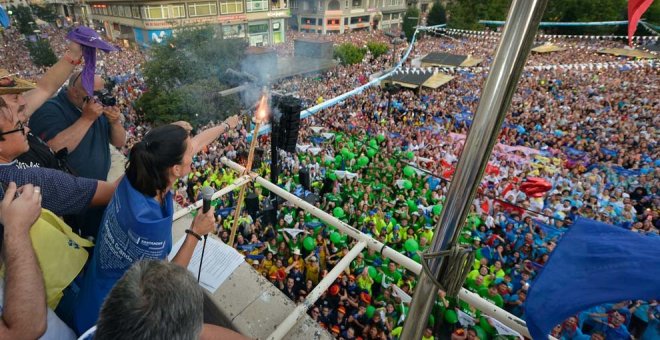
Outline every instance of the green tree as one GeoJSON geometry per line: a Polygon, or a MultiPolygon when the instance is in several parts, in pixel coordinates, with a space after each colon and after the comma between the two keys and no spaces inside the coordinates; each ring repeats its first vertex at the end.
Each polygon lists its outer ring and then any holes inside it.
{"type": "Polygon", "coordinates": [[[49,67],[55,64],[58,60],[50,45],[49,41],[46,39],[39,39],[35,42],[28,42],[27,46],[32,59],[35,65],[49,67]]]}
{"type": "Polygon", "coordinates": [[[481,29],[483,26],[479,24],[479,20],[485,18],[479,14],[484,12],[484,5],[482,1],[476,0],[452,0],[448,5],[447,9],[448,13],[448,27],[474,30],[481,29]]]}
{"type": "Polygon", "coordinates": [[[47,22],[54,23],[58,17],[56,13],[54,4],[36,4],[30,6],[35,16],[47,22]]]}
{"type": "Polygon", "coordinates": [[[648,9],[643,16],[644,19],[650,23],[654,25],[660,25],[660,1],[654,1],[648,9]]]}
{"type": "Polygon", "coordinates": [[[428,13],[427,22],[429,26],[433,26],[447,23],[446,12],[444,7],[439,0],[436,0],[428,13]]]}
{"type": "Polygon", "coordinates": [[[409,6],[404,15],[403,23],[402,27],[408,41],[411,41],[417,26],[420,21],[420,10],[413,6],[409,6]]]}
{"type": "Polygon", "coordinates": [[[355,45],[351,43],[343,43],[335,48],[334,53],[335,58],[338,58],[343,65],[351,65],[359,63],[363,60],[366,53],[366,48],[360,48],[355,45]]]}
{"type": "Polygon", "coordinates": [[[15,19],[14,23],[15,22],[18,26],[19,32],[26,35],[33,35],[36,28],[32,14],[29,7],[25,6],[17,6],[19,7],[14,7],[13,11],[13,15],[15,19]]]}
{"type": "Polygon", "coordinates": [[[136,106],[149,122],[169,122],[177,120],[187,120],[197,124],[224,118],[231,114],[236,114],[240,108],[238,99],[236,95],[221,97],[217,93],[228,88],[222,81],[227,68],[240,69],[240,63],[243,59],[246,44],[244,40],[230,39],[223,40],[215,36],[213,27],[206,26],[191,28],[183,28],[177,31],[176,37],[170,37],[160,44],[153,45],[150,51],[150,60],[146,62],[143,69],[149,91],[138,100],[136,106]]]}
{"type": "Polygon", "coordinates": [[[370,52],[374,58],[378,58],[378,57],[387,53],[389,49],[388,45],[385,43],[375,41],[371,41],[367,43],[367,47],[370,52]]]}

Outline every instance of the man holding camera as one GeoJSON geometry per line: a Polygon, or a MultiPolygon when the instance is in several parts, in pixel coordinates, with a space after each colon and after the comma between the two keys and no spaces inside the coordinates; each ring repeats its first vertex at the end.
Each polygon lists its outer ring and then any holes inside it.
{"type": "Polygon", "coordinates": [[[126,139],[126,132],[123,126],[122,115],[114,100],[104,89],[104,80],[99,76],[94,77],[94,97],[89,97],[82,85],[81,72],[74,72],[69,79],[68,87],[61,90],[58,95],[49,100],[34,113],[30,120],[29,126],[36,135],[47,143],[54,152],[58,152],[66,148],[68,153],[67,162],[77,176],[100,180],[106,180],[112,162],[108,143],[118,148],[124,146],[126,139]]]}

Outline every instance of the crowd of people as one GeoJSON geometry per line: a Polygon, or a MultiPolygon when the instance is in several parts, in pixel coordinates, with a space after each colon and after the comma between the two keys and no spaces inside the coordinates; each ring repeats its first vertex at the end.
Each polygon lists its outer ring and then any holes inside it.
{"type": "MultiPolygon", "coordinates": [[[[657,67],[626,68],[624,59],[596,53],[597,49],[619,45],[617,41],[565,40],[554,42],[567,50],[529,56],[529,66],[587,63],[620,63],[620,67],[592,70],[556,68],[546,69],[529,68],[524,72],[481,186],[458,242],[475,248],[476,259],[464,287],[518,317],[524,317],[526,291],[563,234],[578,217],[587,217],[651,237],[658,237],[660,161],[657,147],[658,106],[657,67]],[[530,189],[531,181],[541,185],[530,189]]],[[[419,251],[427,251],[444,204],[453,173],[476,109],[497,42],[480,36],[427,35],[418,40],[411,55],[416,58],[437,50],[484,59],[479,68],[466,68],[451,74],[457,77],[440,88],[415,90],[372,88],[301,121],[297,152],[284,155],[276,184],[299,195],[313,192],[314,204],[344,222],[419,262],[419,251]]],[[[246,255],[246,260],[293,301],[301,302],[355,243],[343,233],[285,202],[272,219],[242,212],[235,247],[246,255]]],[[[373,250],[363,251],[310,309],[308,314],[339,339],[396,339],[400,333],[415,286],[415,275],[373,250]]],[[[409,47],[405,44],[391,45],[391,38],[382,33],[354,32],[323,37],[337,44],[351,42],[362,46],[372,39],[388,43],[392,51],[376,59],[369,55],[360,64],[337,67],[318,75],[296,76],[273,83],[273,89],[296,95],[308,108],[368,82],[369,77],[390,67],[409,47]]],[[[553,337],[565,339],[601,339],[658,338],[660,306],[654,301],[627,301],[593,308],[567,320],[553,330],[553,337]]],[[[220,189],[238,176],[220,163],[220,157],[243,161],[247,150],[248,127],[226,130],[222,123],[200,127],[200,131],[223,130],[217,139],[192,157],[190,174],[180,171],[171,185],[174,200],[183,207],[199,199],[204,184],[220,189]]],[[[126,155],[134,148],[148,147],[145,139],[152,127],[141,118],[132,105],[146,89],[140,70],[145,54],[128,49],[106,55],[98,67],[114,85],[112,89],[123,117],[127,143],[119,146],[126,155]]],[[[470,305],[439,292],[423,338],[490,339],[501,337],[491,319],[470,305]]],[[[15,30],[5,30],[2,67],[29,79],[39,79],[46,70],[33,67],[21,43],[15,30]]],[[[228,242],[237,193],[232,193],[215,202],[215,231],[221,240],[228,242]]],[[[77,208],[55,210],[56,202],[44,202],[44,206],[61,215],[81,212],[84,206],[110,202],[105,183],[99,181],[99,199],[88,183],[76,183],[90,192],[77,208]]],[[[52,29],[45,31],[59,56],[66,54],[63,30],[52,29]]],[[[318,37],[312,34],[288,33],[288,44],[277,47],[279,54],[291,54],[295,37],[318,37]]],[[[258,195],[262,209],[272,204],[267,190],[256,185],[250,188],[258,195]]],[[[256,171],[268,178],[270,174],[268,151],[256,171]]],[[[267,146],[270,137],[262,136],[259,143],[267,146]]]]}

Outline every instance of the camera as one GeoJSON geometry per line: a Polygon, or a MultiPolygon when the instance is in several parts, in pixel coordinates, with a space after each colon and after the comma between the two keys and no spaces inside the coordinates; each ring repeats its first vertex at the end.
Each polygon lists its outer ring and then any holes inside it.
{"type": "Polygon", "coordinates": [[[113,96],[112,96],[110,92],[105,89],[104,89],[100,91],[95,91],[94,94],[95,96],[102,105],[107,106],[115,106],[117,103],[117,99],[113,96]]]}

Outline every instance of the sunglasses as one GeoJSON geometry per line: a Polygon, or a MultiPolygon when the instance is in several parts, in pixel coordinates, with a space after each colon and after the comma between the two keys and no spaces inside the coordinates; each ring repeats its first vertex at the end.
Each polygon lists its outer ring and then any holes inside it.
{"type": "Polygon", "coordinates": [[[20,132],[24,135],[26,134],[25,131],[26,127],[23,122],[18,122],[17,127],[16,129],[5,132],[0,133],[0,136],[2,136],[13,133],[20,132]]]}

